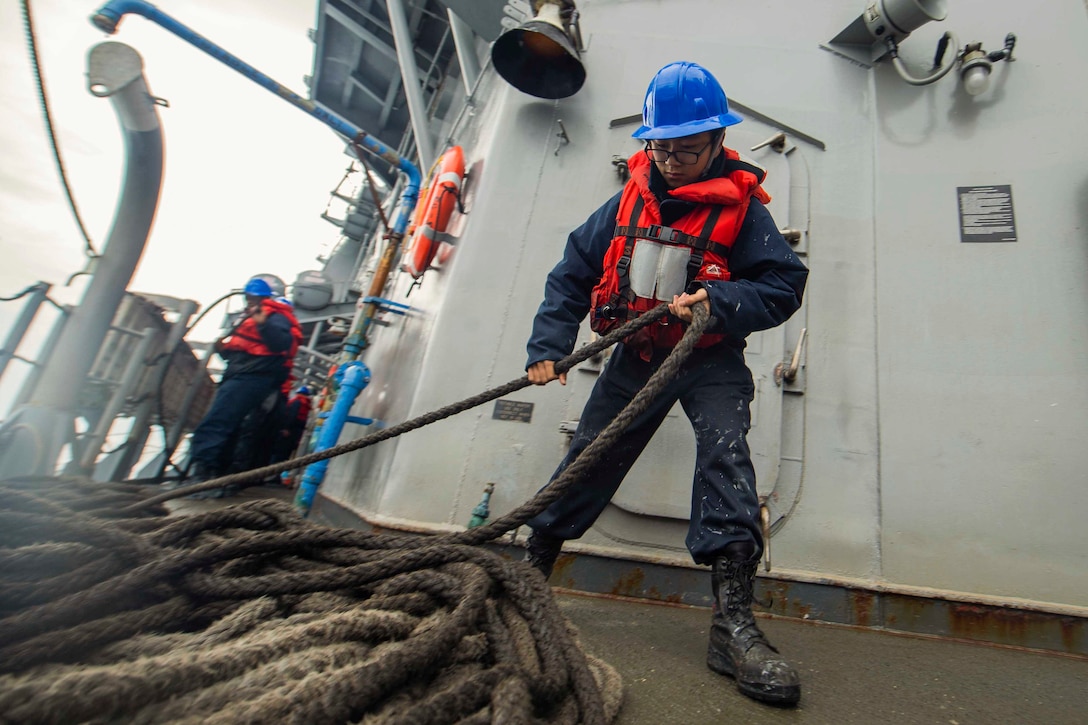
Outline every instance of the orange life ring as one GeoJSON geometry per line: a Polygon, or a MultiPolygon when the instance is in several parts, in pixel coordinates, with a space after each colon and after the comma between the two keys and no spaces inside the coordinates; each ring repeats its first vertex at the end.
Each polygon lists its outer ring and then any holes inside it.
{"type": "Polygon", "coordinates": [[[417,208],[411,232],[411,240],[400,268],[418,280],[430,267],[440,244],[436,236],[446,230],[453,211],[456,207],[464,175],[464,156],[462,146],[452,146],[435,164],[436,176],[424,195],[425,199],[417,208]]]}

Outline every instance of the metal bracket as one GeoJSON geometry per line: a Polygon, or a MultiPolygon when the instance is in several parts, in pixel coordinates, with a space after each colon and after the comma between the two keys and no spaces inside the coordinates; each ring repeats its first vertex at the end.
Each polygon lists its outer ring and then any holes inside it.
{"type": "Polygon", "coordinates": [[[557,119],[557,123],[560,129],[560,130],[556,135],[559,139],[553,155],[558,156],[561,147],[570,143],[570,139],[567,133],[564,125],[562,119],[557,119]]]}
{"type": "Polygon", "coordinates": [[[630,176],[630,170],[627,162],[627,158],[620,155],[612,155],[611,163],[621,183],[626,183],[630,176]]]}
{"type": "Polygon", "coordinates": [[[771,548],[771,531],[770,512],[765,497],[761,497],[760,504],[760,516],[763,539],[763,552],[764,570],[769,573],[772,565],[771,548]]]}
{"type": "Polygon", "coordinates": [[[785,132],[779,132],[762,142],[756,145],[751,147],[750,151],[755,151],[761,148],[769,146],[773,150],[779,153],[783,153],[785,151],[787,138],[785,132]]]}
{"type": "Polygon", "coordinates": [[[577,429],[580,420],[563,420],[559,425],[559,432],[567,437],[568,442],[572,439],[577,429]]]}
{"type": "Polygon", "coordinates": [[[789,228],[784,228],[779,230],[783,237],[791,246],[795,246],[801,242],[803,237],[803,233],[801,230],[789,228]]]}
{"type": "Polygon", "coordinates": [[[774,369],[774,379],[777,385],[781,386],[783,382],[788,383],[793,383],[797,376],[800,366],[801,352],[806,338],[807,328],[802,328],[791,359],[789,363],[782,362],[776,365],[774,369]]]}
{"type": "Polygon", "coordinates": [[[374,296],[365,296],[362,301],[366,304],[372,303],[377,305],[381,311],[386,311],[401,315],[405,315],[411,312],[415,309],[409,305],[393,301],[385,298],[374,296]]]}

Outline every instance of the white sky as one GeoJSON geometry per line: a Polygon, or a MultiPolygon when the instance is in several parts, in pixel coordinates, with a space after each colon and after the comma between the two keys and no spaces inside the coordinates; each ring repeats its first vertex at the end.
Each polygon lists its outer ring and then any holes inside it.
{"type": "MultiPolygon", "coordinates": [[[[97,249],[102,250],[112,221],[124,163],[120,129],[109,100],[94,97],[85,88],[86,56],[92,46],[108,40],[129,44],[142,55],[150,91],[171,105],[159,109],[166,147],[163,185],[156,220],[130,289],[193,299],[205,305],[260,271],[277,274],[290,284],[300,270],[320,268],[314,257],[338,237],[337,229],[318,217],[348,162],[339,139],[326,126],[152,22],[134,14],[125,17],[115,35],[109,37],[92,26],[88,18],[103,3],[84,0],[33,0],[31,6],[46,89],[73,193],[97,249]]],[[[0,259],[0,296],[7,296],[41,279],[54,284],[54,296],[65,302],[79,302],[87,276],[64,288],[65,280],[84,265],[82,238],[66,203],[52,155],[33,79],[19,1],[0,2],[0,259]]],[[[316,3],[299,0],[157,0],[158,8],[304,97],[309,94],[301,78],[311,72],[313,49],[306,30],[316,24],[316,3]]],[[[5,335],[22,302],[0,303],[0,341],[5,335]]],[[[214,337],[220,318],[218,311],[211,313],[192,336],[203,341],[214,337]]]]}

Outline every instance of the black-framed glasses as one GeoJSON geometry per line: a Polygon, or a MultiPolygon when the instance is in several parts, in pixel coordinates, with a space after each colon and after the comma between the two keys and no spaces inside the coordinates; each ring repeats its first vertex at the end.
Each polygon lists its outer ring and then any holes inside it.
{"type": "Polygon", "coordinates": [[[698,162],[700,155],[715,142],[713,138],[709,142],[697,151],[683,150],[669,151],[665,149],[653,147],[652,142],[648,141],[645,146],[644,151],[648,159],[654,162],[663,163],[667,162],[670,157],[675,158],[676,163],[680,165],[692,165],[698,162]]]}

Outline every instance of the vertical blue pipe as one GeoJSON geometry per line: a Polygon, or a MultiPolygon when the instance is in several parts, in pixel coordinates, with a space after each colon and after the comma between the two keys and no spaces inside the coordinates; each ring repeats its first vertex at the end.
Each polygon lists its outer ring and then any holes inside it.
{"type": "MultiPolygon", "coordinates": [[[[351,361],[344,364],[337,372],[337,376],[343,376],[336,402],[322,428],[316,447],[315,452],[327,450],[335,446],[355,400],[370,381],[370,372],[366,365],[360,361],[351,361]]],[[[309,513],[316,493],[325,476],[329,462],[328,458],[307,467],[295,497],[294,504],[297,510],[305,516],[309,513]]]]}

